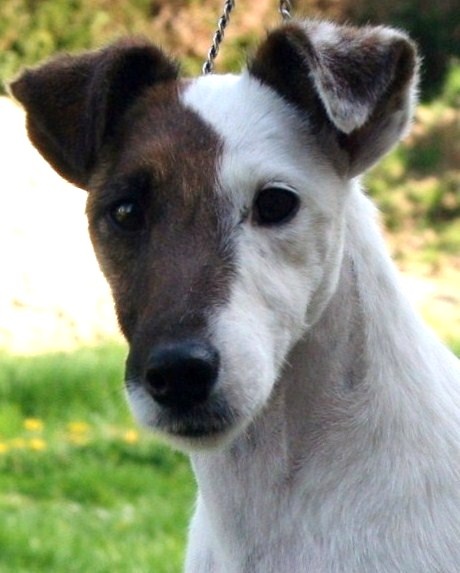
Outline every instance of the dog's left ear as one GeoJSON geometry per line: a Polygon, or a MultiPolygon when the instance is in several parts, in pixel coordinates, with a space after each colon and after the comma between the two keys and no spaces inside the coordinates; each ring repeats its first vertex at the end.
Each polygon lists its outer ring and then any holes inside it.
{"type": "Polygon", "coordinates": [[[326,22],[308,21],[304,23],[287,24],[271,32],[258,50],[249,67],[250,73],[274,89],[303,112],[320,139],[336,148],[327,150],[330,155],[343,149],[345,156],[341,167],[348,177],[353,177],[366,170],[391,148],[404,132],[410,121],[416,96],[418,63],[414,44],[402,33],[386,27],[362,27],[339,26],[326,22]]]}
{"type": "Polygon", "coordinates": [[[99,157],[102,147],[115,132],[118,124],[127,110],[146,89],[162,82],[176,80],[179,67],[158,48],[143,39],[129,38],[117,42],[100,50],[74,56],[61,54],[35,69],[27,70],[9,86],[12,94],[24,107],[27,113],[28,134],[32,142],[58,173],[71,182],[84,188],[99,157]]]}

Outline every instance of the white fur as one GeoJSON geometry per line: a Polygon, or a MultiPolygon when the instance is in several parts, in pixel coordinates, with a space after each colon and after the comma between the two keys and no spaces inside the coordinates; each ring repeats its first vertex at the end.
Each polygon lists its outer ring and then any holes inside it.
{"type": "Polygon", "coordinates": [[[273,92],[247,75],[240,77],[204,77],[192,83],[183,96],[183,102],[202,116],[223,137],[224,149],[219,172],[220,189],[234,205],[233,238],[238,267],[228,303],[214,315],[212,330],[215,344],[221,354],[222,368],[218,385],[241,415],[239,435],[220,447],[191,454],[199,488],[197,510],[192,524],[186,569],[187,573],[456,573],[460,567],[460,363],[419,320],[403,295],[374,220],[374,209],[361,192],[357,181],[340,181],[300,124],[305,120],[273,92]],[[302,201],[301,211],[290,224],[278,229],[259,228],[240,216],[250,207],[257,190],[273,181],[296,190],[302,201]]]}

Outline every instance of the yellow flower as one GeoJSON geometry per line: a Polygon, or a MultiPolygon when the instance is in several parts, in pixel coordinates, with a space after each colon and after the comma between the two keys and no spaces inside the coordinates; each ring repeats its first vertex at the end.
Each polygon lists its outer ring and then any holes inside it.
{"type": "Polygon", "coordinates": [[[35,418],[28,418],[24,420],[24,428],[29,431],[37,432],[41,432],[43,429],[44,424],[42,420],[35,418]]]}
{"type": "Polygon", "coordinates": [[[46,449],[47,447],[46,442],[40,438],[33,438],[28,441],[29,448],[34,451],[42,451],[46,449]]]}
{"type": "Polygon", "coordinates": [[[88,432],[89,430],[89,426],[87,423],[79,421],[73,421],[75,422],[70,422],[67,426],[68,431],[74,434],[84,434],[88,432]]]}
{"type": "Polygon", "coordinates": [[[123,440],[127,443],[131,444],[136,443],[139,441],[139,435],[137,431],[135,430],[129,430],[125,432],[123,436],[123,440]]]}
{"type": "Polygon", "coordinates": [[[5,453],[8,452],[9,448],[8,444],[1,442],[0,443],[0,455],[5,453]]]}

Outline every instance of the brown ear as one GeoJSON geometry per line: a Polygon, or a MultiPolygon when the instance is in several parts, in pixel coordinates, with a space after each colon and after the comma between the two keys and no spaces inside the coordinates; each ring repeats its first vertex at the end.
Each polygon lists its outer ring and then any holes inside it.
{"type": "Polygon", "coordinates": [[[276,90],[280,94],[307,114],[308,120],[317,133],[328,133],[327,141],[331,142],[331,129],[335,134],[335,143],[345,152],[348,176],[353,177],[370,167],[379,157],[390,149],[403,133],[411,118],[417,83],[417,59],[414,45],[403,33],[385,27],[371,27],[357,28],[346,26],[337,26],[328,22],[308,21],[304,23],[287,24],[270,33],[259,49],[249,67],[250,73],[276,90]]]}
{"type": "Polygon", "coordinates": [[[12,94],[26,108],[29,137],[40,152],[62,176],[81,187],[85,187],[102,145],[113,132],[117,122],[133,101],[145,88],[158,82],[175,79],[178,72],[176,64],[168,59],[161,50],[142,40],[127,39],[99,51],[86,53],[78,56],[61,55],[37,68],[25,71],[10,87],[12,94]]]}

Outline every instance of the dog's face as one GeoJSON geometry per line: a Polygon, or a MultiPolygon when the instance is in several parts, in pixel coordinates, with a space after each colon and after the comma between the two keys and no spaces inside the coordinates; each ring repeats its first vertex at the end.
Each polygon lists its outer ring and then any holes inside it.
{"type": "Polygon", "coordinates": [[[403,35],[386,29],[351,29],[316,22],[285,26],[270,34],[242,76],[209,76],[187,81],[177,79],[176,66],[154,47],[130,42],[76,58],[61,58],[24,75],[12,87],[13,93],[27,107],[30,138],[61,174],[89,191],[87,213],[96,254],[113,292],[120,325],[131,347],[125,374],[129,400],[138,419],[186,448],[220,444],[249,424],[269,400],[290,349],[321,314],[335,288],[341,262],[344,238],[344,211],[351,180],[393,145],[408,122],[413,94],[414,49],[403,35]]]}
{"type": "Polygon", "coordinates": [[[131,345],[127,369],[128,394],[135,413],[142,422],[176,436],[214,439],[245,425],[266,402],[288,352],[330,292],[334,274],[328,271],[338,267],[342,242],[341,211],[345,196],[344,184],[302,124],[302,117],[270,89],[248,74],[239,77],[208,76],[182,86],[174,83],[166,89],[148,91],[127,115],[114,148],[93,178],[88,200],[88,211],[92,240],[101,265],[112,286],[122,329],[131,345]],[[183,377],[169,393],[167,376],[183,377]],[[212,372],[205,373],[208,353],[212,372]],[[216,376],[205,388],[204,377],[216,376]],[[163,367],[154,365],[156,360],[168,362],[163,367]],[[204,361],[192,360],[196,352],[204,361]]]}

